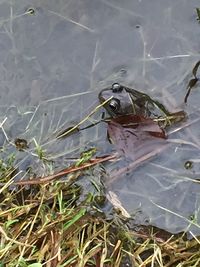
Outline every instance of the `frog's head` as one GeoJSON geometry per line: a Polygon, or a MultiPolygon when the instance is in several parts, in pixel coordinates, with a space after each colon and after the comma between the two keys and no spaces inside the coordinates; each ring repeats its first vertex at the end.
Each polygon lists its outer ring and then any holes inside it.
{"type": "Polygon", "coordinates": [[[110,116],[115,117],[122,115],[129,115],[127,114],[137,115],[159,121],[163,128],[174,123],[182,121],[186,118],[186,114],[183,110],[176,112],[172,113],[167,110],[163,104],[158,101],[153,99],[146,94],[119,84],[120,83],[115,83],[109,88],[105,88],[99,93],[99,97],[100,103],[103,103],[110,98],[112,98],[104,104],[105,109],[106,109],[110,116]]]}
{"type": "Polygon", "coordinates": [[[121,115],[133,114],[138,115],[146,115],[147,110],[146,106],[148,101],[147,101],[146,97],[148,97],[148,96],[133,89],[131,89],[122,85],[118,83],[114,83],[112,86],[104,89],[99,93],[99,99],[101,103],[105,102],[107,100],[112,97],[113,98],[104,105],[104,106],[108,113],[113,117],[121,115]]]}

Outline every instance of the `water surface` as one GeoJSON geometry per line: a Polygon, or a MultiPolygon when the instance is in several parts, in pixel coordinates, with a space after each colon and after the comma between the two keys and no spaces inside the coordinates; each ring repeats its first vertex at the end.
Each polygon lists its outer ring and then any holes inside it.
{"type": "MultiPolygon", "coordinates": [[[[108,175],[107,188],[118,196],[124,208],[131,214],[139,213],[138,221],[142,223],[147,222],[173,232],[188,230],[194,233],[199,233],[200,229],[189,221],[192,215],[196,222],[200,222],[199,209],[199,183],[195,183],[191,179],[199,178],[199,108],[200,94],[199,85],[193,90],[186,107],[183,102],[188,82],[192,77],[192,69],[200,57],[200,25],[196,19],[195,8],[199,6],[199,1],[191,0],[137,0],[68,0],[50,1],[22,0],[14,1],[0,0],[0,90],[1,128],[0,141],[8,153],[16,150],[13,144],[14,139],[20,136],[32,142],[33,137],[45,150],[49,158],[55,162],[55,169],[68,165],[66,158],[75,155],[85,148],[96,145],[100,154],[112,148],[106,139],[106,126],[102,124],[77,134],[63,141],[54,139],[55,133],[78,122],[98,104],[97,94],[101,89],[115,82],[121,82],[136,89],[141,90],[162,102],[172,111],[185,109],[188,114],[188,127],[181,125],[182,130],[169,134],[169,144],[165,151],[128,173],[123,173],[113,181],[113,174],[120,167],[116,164],[112,164],[107,168],[108,175]],[[183,167],[187,160],[193,161],[193,168],[188,170],[183,167]],[[30,15],[30,8],[34,9],[34,14],[30,15]]],[[[31,143],[29,152],[17,152],[16,162],[22,172],[32,163],[40,175],[47,171],[34,155],[34,144],[31,143]]],[[[100,110],[96,115],[96,119],[100,117],[100,110]]],[[[124,166],[132,163],[123,161],[124,166]]]]}

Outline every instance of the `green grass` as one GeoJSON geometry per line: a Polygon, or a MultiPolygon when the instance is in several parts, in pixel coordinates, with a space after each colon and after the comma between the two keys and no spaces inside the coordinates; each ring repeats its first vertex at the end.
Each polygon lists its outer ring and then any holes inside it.
{"type": "Polygon", "coordinates": [[[103,213],[95,200],[103,190],[99,188],[92,194],[81,196],[82,189],[80,185],[76,184],[78,177],[76,173],[76,181],[70,182],[55,181],[42,185],[32,185],[28,188],[23,186],[18,186],[15,191],[5,186],[0,195],[0,266],[18,266],[23,267],[30,266],[34,267],[47,266],[77,266],[81,267],[92,266],[134,266],[138,267],[147,266],[182,266],[200,266],[200,240],[196,237],[191,240],[187,240],[185,234],[174,236],[159,229],[153,229],[153,227],[128,227],[130,224],[129,219],[124,218],[116,212],[112,218],[108,220],[103,213]]]}
{"type": "MultiPolygon", "coordinates": [[[[184,233],[174,235],[150,226],[134,225],[134,218],[126,218],[123,212],[123,207],[114,208],[109,216],[103,213],[102,209],[107,199],[105,186],[101,178],[97,179],[97,168],[101,168],[103,163],[110,160],[115,160],[115,156],[95,157],[96,148],[92,148],[81,153],[80,158],[69,167],[59,173],[43,177],[31,177],[31,172],[26,174],[30,176],[30,180],[16,182],[14,178],[18,171],[14,164],[15,156],[11,155],[0,162],[0,267],[38,267],[45,266],[52,267],[56,266],[63,267],[135,267],[200,267],[200,238],[195,236],[189,241],[184,233]],[[92,189],[85,192],[84,187],[80,182],[81,179],[88,179],[92,189]],[[65,177],[64,181],[59,178],[65,177]]],[[[46,164],[52,174],[52,167],[40,145],[34,140],[36,156],[46,164]]],[[[73,130],[71,129],[61,135],[65,137],[73,130]]],[[[95,112],[99,105],[86,117],[88,118],[95,112]]],[[[86,119],[72,128],[78,128],[86,119]]],[[[197,224],[193,216],[190,223],[197,224]]]]}

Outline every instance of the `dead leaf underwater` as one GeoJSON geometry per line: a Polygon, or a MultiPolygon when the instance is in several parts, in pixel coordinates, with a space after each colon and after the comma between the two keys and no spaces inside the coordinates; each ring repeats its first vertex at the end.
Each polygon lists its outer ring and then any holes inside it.
{"type": "Polygon", "coordinates": [[[109,121],[107,130],[109,139],[116,147],[119,153],[130,159],[135,160],[165,144],[166,144],[166,135],[163,129],[160,128],[158,124],[151,119],[143,117],[138,115],[129,114],[127,115],[119,116],[109,121]]]}

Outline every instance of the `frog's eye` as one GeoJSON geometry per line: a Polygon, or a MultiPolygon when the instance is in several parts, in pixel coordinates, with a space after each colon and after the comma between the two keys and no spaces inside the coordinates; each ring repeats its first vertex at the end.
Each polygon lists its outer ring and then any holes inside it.
{"type": "Polygon", "coordinates": [[[120,100],[115,98],[111,99],[111,101],[109,103],[109,107],[113,110],[111,111],[117,112],[120,108],[120,100]]]}
{"type": "Polygon", "coordinates": [[[113,93],[117,93],[122,91],[123,89],[123,85],[122,87],[119,83],[115,83],[112,85],[112,89],[113,93]]]}

